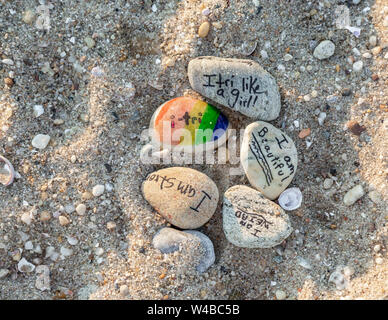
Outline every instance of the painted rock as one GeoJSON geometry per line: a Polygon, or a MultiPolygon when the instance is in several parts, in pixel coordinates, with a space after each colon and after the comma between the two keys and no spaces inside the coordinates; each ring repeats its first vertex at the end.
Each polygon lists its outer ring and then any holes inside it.
{"type": "Polygon", "coordinates": [[[155,249],[159,249],[162,253],[166,254],[181,250],[185,250],[191,245],[196,247],[200,250],[186,250],[198,254],[197,260],[193,257],[196,261],[196,270],[201,273],[205,272],[215,261],[215,256],[213,243],[207,236],[200,232],[193,230],[180,231],[175,229],[166,227],[158,231],[153,238],[152,243],[155,249]]]}
{"type": "Polygon", "coordinates": [[[278,86],[274,78],[257,63],[251,60],[222,58],[207,56],[196,58],[190,61],[188,67],[188,76],[192,88],[204,96],[222,105],[239,112],[249,117],[260,120],[273,120],[277,118],[281,108],[279,91],[278,86]]]}
{"type": "Polygon", "coordinates": [[[295,174],[297,167],[297,150],[291,138],[281,131],[270,124],[262,121],[257,121],[247,126],[245,130],[240,155],[241,162],[248,179],[252,186],[259,190],[263,195],[272,200],[277,198],[280,194],[291,182],[295,174]]]}
{"type": "Polygon", "coordinates": [[[189,168],[179,167],[173,167],[162,169],[151,174],[145,180],[142,185],[142,190],[144,197],[154,209],[162,215],[171,224],[183,229],[195,229],[205,224],[212,216],[216,209],[219,197],[218,189],[214,182],[206,175],[198,171],[189,168]]]}
{"type": "Polygon", "coordinates": [[[230,188],[225,192],[223,202],[223,228],[227,239],[236,246],[250,248],[269,248],[278,245],[290,235],[293,229],[292,229],[289,218],[282,208],[275,203],[267,199],[258,191],[246,186],[238,185],[230,188]]]}
{"type": "Polygon", "coordinates": [[[164,148],[172,149],[178,147],[182,148],[187,151],[206,150],[210,150],[216,148],[224,143],[227,139],[227,130],[229,126],[229,121],[221,112],[214,107],[206,102],[189,97],[178,97],[167,102],[160,106],[155,112],[151,120],[150,127],[153,131],[152,136],[154,143],[160,144],[164,148]]]}

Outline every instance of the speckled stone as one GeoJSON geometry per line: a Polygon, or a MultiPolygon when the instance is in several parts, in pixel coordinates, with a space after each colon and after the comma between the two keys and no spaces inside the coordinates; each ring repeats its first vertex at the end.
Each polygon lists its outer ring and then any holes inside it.
{"type": "Polygon", "coordinates": [[[269,120],[273,120],[277,118],[281,109],[279,89],[275,79],[256,62],[252,60],[240,59],[221,58],[210,56],[204,56],[193,59],[189,62],[188,69],[188,75],[190,83],[193,89],[208,98],[220,104],[254,119],[269,120]]]}
{"type": "Polygon", "coordinates": [[[314,57],[320,60],[328,59],[329,58],[333,55],[335,50],[335,46],[334,43],[329,40],[324,40],[316,47],[313,53],[314,57]]]}
{"type": "Polygon", "coordinates": [[[236,246],[250,248],[268,248],[273,247],[279,244],[289,236],[293,230],[288,216],[280,206],[264,197],[260,192],[249,187],[241,185],[237,185],[230,188],[225,192],[223,202],[223,228],[227,239],[236,246]]]}
{"type": "Polygon", "coordinates": [[[291,138],[281,131],[270,124],[262,121],[257,121],[247,126],[245,130],[240,155],[241,163],[251,185],[260,191],[263,195],[272,200],[277,198],[287,187],[294,177],[297,167],[297,150],[291,138]]]}
{"type": "Polygon", "coordinates": [[[205,224],[213,215],[217,206],[219,195],[217,187],[213,181],[206,175],[198,171],[189,168],[179,167],[171,167],[154,172],[148,176],[142,185],[142,190],[144,197],[154,209],[162,215],[167,221],[176,226],[183,229],[195,229],[205,224]]]}

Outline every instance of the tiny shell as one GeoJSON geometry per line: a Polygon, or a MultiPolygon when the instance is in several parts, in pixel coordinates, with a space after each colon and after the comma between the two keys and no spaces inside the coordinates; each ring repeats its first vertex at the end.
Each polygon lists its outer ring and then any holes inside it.
{"type": "Polygon", "coordinates": [[[1,167],[3,161],[4,163],[4,170],[0,169],[0,176],[2,176],[3,171],[8,171],[8,176],[9,174],[8,180],[4,181],[1,178],[0,182],[5,186],[11,185],[13,181],[15,176],[15,172],[13,167],[11,163],[4,157],[0,155],[0,165],[1,167]]]}
{"type": "Polygon", "coordinates": [[[299,188],[293,187],[295,188],[291,188],[287,189],[280,194],[278,201],[279,205],[285,210],[289,211],[294,210],[300,207],[301,205],[303,196],[299,188]]]}

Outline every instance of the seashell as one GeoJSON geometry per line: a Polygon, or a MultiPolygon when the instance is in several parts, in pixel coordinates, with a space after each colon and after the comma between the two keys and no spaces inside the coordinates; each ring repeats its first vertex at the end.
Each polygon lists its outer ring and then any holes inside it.
{"type": "Polygon", "coordinates": [[[278,201],[279,205],[285,210],[289,211],[294,210],[300,207],[302,202],[303,197],[301,192],[299,188],[294,187],[292,188],[287,189],[280,194],[278,201]]]}
{"type": "Polygon", "coordinates": [[[4,157],[0,155],[0,182],[5,186],[11,185],[13,181],[15,176],[15,172],[13,167],[11,163],[4,157]],[[2,162],[4,162],[4,166],[2,166],[2,162]]]}

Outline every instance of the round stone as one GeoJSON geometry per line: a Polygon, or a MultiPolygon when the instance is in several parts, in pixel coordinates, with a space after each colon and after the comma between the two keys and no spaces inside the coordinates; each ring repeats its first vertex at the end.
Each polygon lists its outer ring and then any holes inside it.
{"type": "Polygon", "coordinates": [[[39,149],[45,149],[48,144],[50,140],[50,136],[49,135],[39,134],[35,136],[32,141],[32,146],[39,149]]]}
{"type": "Polygon", "coordinates": [[[129,289],[127,285],[121,285],[119,289],[121,297],[122,296],[127,296],[129,293],[129,289]]]}
{"type": "Polygon", "coordinates": [[[229,121],[222,113],[213,106],[203,101],[188,97],[178,97],[167,102],[160,106],[155,112],[151,120],[150,124],[152,140],[155,145],[168,149],[182,149],[189,152],[197,151],[212,150],[223,144],[227,139],[227,131],[229,127],[229,121]]]}
{"type": "Polygon", "coordinates": [[[313,53],[313,56],[318,59],[321,60],[330,58],[334,53],[335,49],[335,47],[334,43],[329,40],[324,40],[316,47],[313,53]]]}
{"type": "Polygon", "coordinates": [[[280,110],[280,98],[279,89],[275,79],[256,62],[252,60],[244,59],[238,59],[222,58],[210,56],[198,57],[190,61],[188,67],[188,75],[190,83],[193,89],[202,95],[224,106],[254,119],[269,120],[273,120],[278,117],[280,110]]]}
{"type": "Polygon", "coordinates": [[[103,185],[97,185],[93,187],[92,192],[92,193],[94,197],[98,197],[102,195],[103,194],[105,190],[105,186],[103,185]]]}
{"type": "Polygon", "coordinates": [[[189,168],[179,167],[171,167],[154,172],[148,176],[142,185],[142,190],[144,197],[154,209],[162,215],[167,221],[176,226],[183,229],[195,229],[200,227],[206,223],[213,215],[217,206],[219,195],[217,187],[213,181],[206,175],[198,171],[189,168]]]}
{"type": "Polygon", "coordinates": [[[230,188],[225,192],[223,202],[223,228],[227,239],[236,246],[250,248],[270,248],[278,245],[290,235],[293,229],[292,229],[289,218],[282,208],[275,203],[267,199],[258,191],[243,185],[238,185],[230,188]]]}
{"type": "Polygon", "coordinates": [[[84,204],[79,204],[76,208],[76,210],[77,214],[82,215],[84,215],[86,211],[86,205],[84,204]]]}
{"type": "Polygon", "coordinates": [[[65,226],[69,224],[70,222],[68,218],[64,216],[60,215],[62,216],[59,216],[59,219],[58,217],[60,225],[65,226]]]}
{"type": "Polygon", "coordinates": [[[297,151],[293,141],[284,133],[270,124],[262,121],[257,121],[247,126],[245,130],[240,154],[241,162],[246,175],[251,185],[257,189],[266,197],[272,200],[277,198],[287,187],[294,177],[297,167],[297,151]]]}

